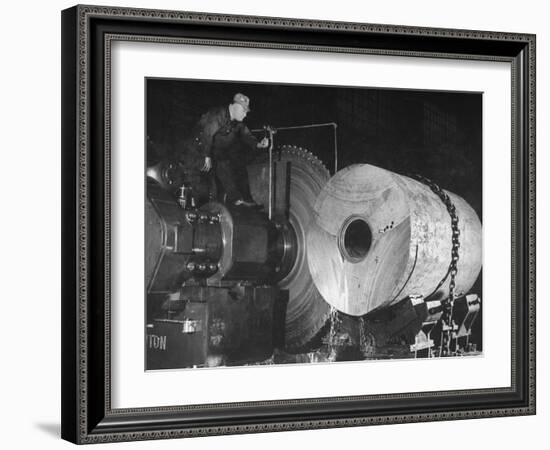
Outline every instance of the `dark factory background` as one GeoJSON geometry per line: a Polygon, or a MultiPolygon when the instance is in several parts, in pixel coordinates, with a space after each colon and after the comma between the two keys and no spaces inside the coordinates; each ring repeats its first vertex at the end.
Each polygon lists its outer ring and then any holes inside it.
{"type": "MultiPolygon", "coordinates": [[[[153,79],[147,79],[147,133],[152,143],[148,149],[148,158],[152,160],[164,156],[175,156],[181,149],[181,143],[204,112],[213,106],[228,105],[237,91],[251,97],[251,111],[245,120],[251,130],[267,125],[277,127],[337,122],[338,158],[339,169],[354,163],[368,163],[403,174],[418,173],[430,178],[445,188],[462,196],[476,211],[481,219],[482,155],[482,95],[478,93],[464,93],[364,88],[323,87],[317,86],[153,79]]],[[[290,144],[306,148],[320,158],[332,173],[334,168],[333,145],[333,128],[280,131],[276,136],[276,144],[290,144]]]]}
{"type": "MultiPolygon", "coordinates": [[[[212,107],[230,104],[235,93],[241,92],[250,97],[251,111],[245,121],[250,129],[259,129],[266,125],[280,127],[332,122],[337,123],[338,169],[354,163],[369,163],[402,174],[418,173],[433,180],[442,187],[463,197],[482,219],[482,93],[476,93],[323,86],[163,79],[149,78],[146,82],[146,103],[147,164],[168,157],[176,157],[182,149],[182,143],[202,114],[212,107]]],[[[275,138],[276,145],[287,144],[306,148],[323,161],[332,174],[334,173],[334,132],[332,127],[280,131],[275,138]]],[[[478,317],[472,333],[480,335],[482,319],[478,317]]],[[[482,295],[480,275],[472,290],[482,295]]]]}

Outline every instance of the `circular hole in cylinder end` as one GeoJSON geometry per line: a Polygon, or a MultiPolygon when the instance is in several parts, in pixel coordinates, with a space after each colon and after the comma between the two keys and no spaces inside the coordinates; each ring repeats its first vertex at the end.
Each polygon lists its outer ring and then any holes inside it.
{"type": "Polygon", "coordinates": [[[339,245],[341,253],[345,259],[353,263],[361,262],[365,258],[369,251],[372,243],[372,232],[367,222],[362,218],[352,216],[346,220],[341,230],[339,241],[339,245]]]}

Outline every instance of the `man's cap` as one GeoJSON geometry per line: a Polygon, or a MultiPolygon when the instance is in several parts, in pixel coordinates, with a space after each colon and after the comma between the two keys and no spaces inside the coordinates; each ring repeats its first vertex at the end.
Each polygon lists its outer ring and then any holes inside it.
{"type": "Polygon", "coordinates": [[[243,107],[246,112],[250,111],[249,103],[250,105],[250,99],[245,95],[241,93],[238,93],[234,95],[233,102],[239,104],[243,107]]]}

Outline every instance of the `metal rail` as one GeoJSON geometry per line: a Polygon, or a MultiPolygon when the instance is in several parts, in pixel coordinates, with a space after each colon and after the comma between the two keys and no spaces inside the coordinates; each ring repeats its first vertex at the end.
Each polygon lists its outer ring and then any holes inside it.
{"type": "MultiPolygon", "coordinates": [[[[281,131],[290,130],[304,129],[313,128],[318,128],[323,127],[332,126],[334,131],[334,173],[336,173],[338,169],[338,150],[337,133],[337,129],[338,125],[334,122],[327,122],[329,123],[324,123],[304,125],[290,126],[277,127],[273,127],[277,132],[281,131]]],[[[253,132],[265,132],[265,127],[263,128],[250,130],[253,132]]]]}

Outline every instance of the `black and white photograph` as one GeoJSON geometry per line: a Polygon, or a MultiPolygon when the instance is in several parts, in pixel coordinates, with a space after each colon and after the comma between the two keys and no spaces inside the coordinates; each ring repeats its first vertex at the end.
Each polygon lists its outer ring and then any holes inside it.
{"type": "MultiPolygon", "coordinates": [[[[115,1],[115,6],[65,4],[60,16],[60,144],[61,306],[50,314],[41,297],[33,303],[42,327],[60,335],[56,374],[47,369],[46,335],[29,328],[21,292],[10,303],[20,313],[9,317],[7,335],[16,345],[20,337],[32,344],[32,353],[11,345],[13,373],[27,391],[11,395],[17,408],[22,399],[52,396],[50,371],[61,395],[61,438],[75,444],[130,442],[145,448],[184,437],[192,447],[257,448],[325,448],[367,442],[372,446],[418,448],[443,441],[449,449],[464,448],[466,442],[514,449],[537,440],[544,426],[537,405],[548,398],[535,382],[546,361],[537,354],[536,315],[546,302],[536,302],[536,176],[537,112],[537,73],[544,72],[545,59],[536,56],[545,35],[544,21],[532,1],[496,15],[492,6],[462,4],[443,9],[435,2],[361,5],[354,3],[307,5],[284,0],[268,4],[213,1],[130,5],[115,1]]],[[[26,164],[8,165],[5,172],[16,176],[7,192],[34,217],[26,222],[8,208],[18,229],[5,235],[17,246],[20,236],[35,236],[51,203],[43,195],[44,180],[55,175],[41,159],[39,175],[28,177],[32,196],[16,196],[26,164]]],[[[5,151],[30,159],[14,140],[47,155],[41,139],[50,128],[32,120],[34,111],[16,95],[25,129],[14,129],[5,151]]],[[[22,264],[24,278],[9,282],[21,291],[37,276],[40,297],[43,269],[53,269],[55,253],[17,250],[21,258],[45,256],[46,264],[22,264]]],[[[34,417],[42,416],[40,401],[31,406],[34,417]]],[[[24,92],[7,82],[8,94],[24,92]]],[[[23,428],[9,429],[18,442],[23,428]]]]}
{"type": "Polygon", "coordinates": [[[483,92],[472,92],[244,82],[189,79],[145,78],[145,270],[145,370],[151,370],[371,361],[375,360],[483,357],[482,280],[482,199],[483,195],[482,122],[483,92]]]}
{"type": "Polygon", "coordinates": [[[549,200],[550,134],[544,125],[550,118],[550,32],[546,3],[415,0],[318,2],[233,0],[111,0],[80,4],[67,0],[22,3],[8,2],[3,10],[2,130],[3,170],[2,272],[3,326],[0,447],[6,449],[66,450],[91,443],[93,449],[172,450],[342,450],[354,447],[413,450],[540,449],[547,438],[550,412],[550,375],[550,337],[543,318],[550,317],[550,302],[545,300],[544,275],[550,272],[549,200]]]}

